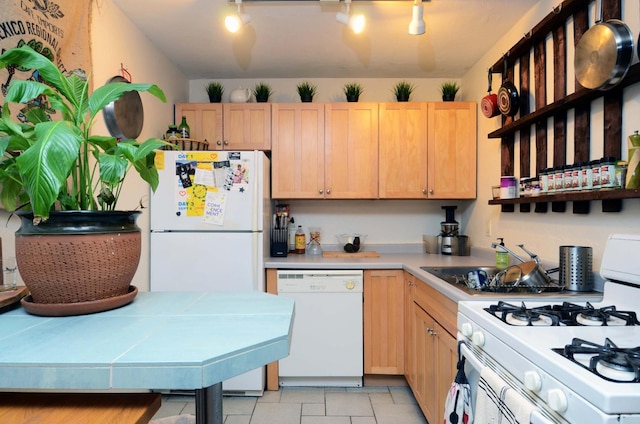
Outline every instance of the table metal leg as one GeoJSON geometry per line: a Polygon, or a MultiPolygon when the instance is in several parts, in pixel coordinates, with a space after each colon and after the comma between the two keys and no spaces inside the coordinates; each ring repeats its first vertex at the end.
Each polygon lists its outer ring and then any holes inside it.
{"type": "Polygon", "coordinates": [[[195,392],[196,419],[196,424],[223,424],[223,397],[222,384],[221,382],[202,389],[196,389],[195,392]]]}

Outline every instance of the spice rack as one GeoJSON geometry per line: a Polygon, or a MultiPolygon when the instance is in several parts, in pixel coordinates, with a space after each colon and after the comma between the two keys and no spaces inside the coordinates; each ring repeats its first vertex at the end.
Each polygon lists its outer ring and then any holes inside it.
{"type": "MultiPolygon", "coordinates": [[[[567,111],[574,109],[575,135],[574,162],[582,162],[590,160],[590,116],[591,102],[602,97],[604,101],[604,119],[603,148],[604,156],[621,157],[622,145],[626,141],[621,133],[624,88],[640,82],[640,63],[631,66],[626,76],[618,85],[607,91],[585,89],[576,81],[575,93],[566,95],[566,82],[567,76],[566,33],[567,21],[573,20],[574,39],[578,40],[588,29],[588,10],[591,0],[566,0],[553,10],[491,67],[493,73],[502,73],[506,62],[510,65],[506,73],[508,79],[514,81],[513,63],[520,63],[520,97],[527,99],[532,89],[535,100],[535,110],[530,112],[528,102],[521,102],[518,118],[512,117],[502,117],[502,127],[488,134],[488,138],[501,138],[501,175],[516,175],[514,167],[515,133],[520,132],[520,177],[530,177],[531,159],[530,135],[535,133],[536,170],[566,165],[566,139],[567,111]],[[548,57],[553,61],[553,101],[548,103],[546,90],[547,72],[546,62],[548,57]],[[547,164],[547,120],[552,120],[554,129],[553,147],[553,164],[547,164]],[[546,40],[551,35],[553,52],[547,53],[546,40]],[[532,73],[529,64],[532,50],[534,54],[532,73]]],[[[535,204],[535,212],[547,212],[549,202],[554,212],[565,212],[567,202],[573,202],[573,212],[583,214],[590,212],[590,202],[594,200],[602,201],[602,212],[619,212],[622,208],[622,199],[640,198],[640,190],[617,189],[581,192],[564,192],[512,199],[496,199],[488,201],[490,205],[502,205],[502,212],[513,212],[517,203],[521,212],[531,212],[530,204],[535,204]]],[[[621,19],[621,0],[603,0],[603,19],[621,19]]]]}

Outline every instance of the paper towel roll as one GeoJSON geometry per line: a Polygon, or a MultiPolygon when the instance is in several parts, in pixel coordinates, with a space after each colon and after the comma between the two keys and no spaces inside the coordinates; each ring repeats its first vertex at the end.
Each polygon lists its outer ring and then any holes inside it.
{"type": "Polygon", "coordinates": [[[628,189],[635,189],[640,188],[640,147],[634,147],[629,149],[629,162],[627,171],[626,186],[624,186],[628,189]]]}

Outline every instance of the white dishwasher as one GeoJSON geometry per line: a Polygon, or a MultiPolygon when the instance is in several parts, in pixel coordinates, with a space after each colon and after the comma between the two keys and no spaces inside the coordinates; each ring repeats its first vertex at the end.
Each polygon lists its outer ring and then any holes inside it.
{"type": "Polygon", "coordinates": [[[291,342],[290,355],[279,361],[279,386],[330,386],[361,387],[363,382],[363,271],[343,270],[279,270],[277,274],[277,283],[278,295],[293,299],[295,303],[295,312],[291,342]]]}

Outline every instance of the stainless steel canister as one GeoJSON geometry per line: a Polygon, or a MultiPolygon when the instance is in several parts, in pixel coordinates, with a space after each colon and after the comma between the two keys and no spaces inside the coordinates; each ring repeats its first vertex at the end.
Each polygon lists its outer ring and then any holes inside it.
{"type": "Polygon", "coordinates": [[[560,285],[564,286],[566,290],[580,292],[593,290],[592,252],[592,248],[584,246],[559,246],[559,260],[560,264],[559,277],[559,281],[560,285]]]}

